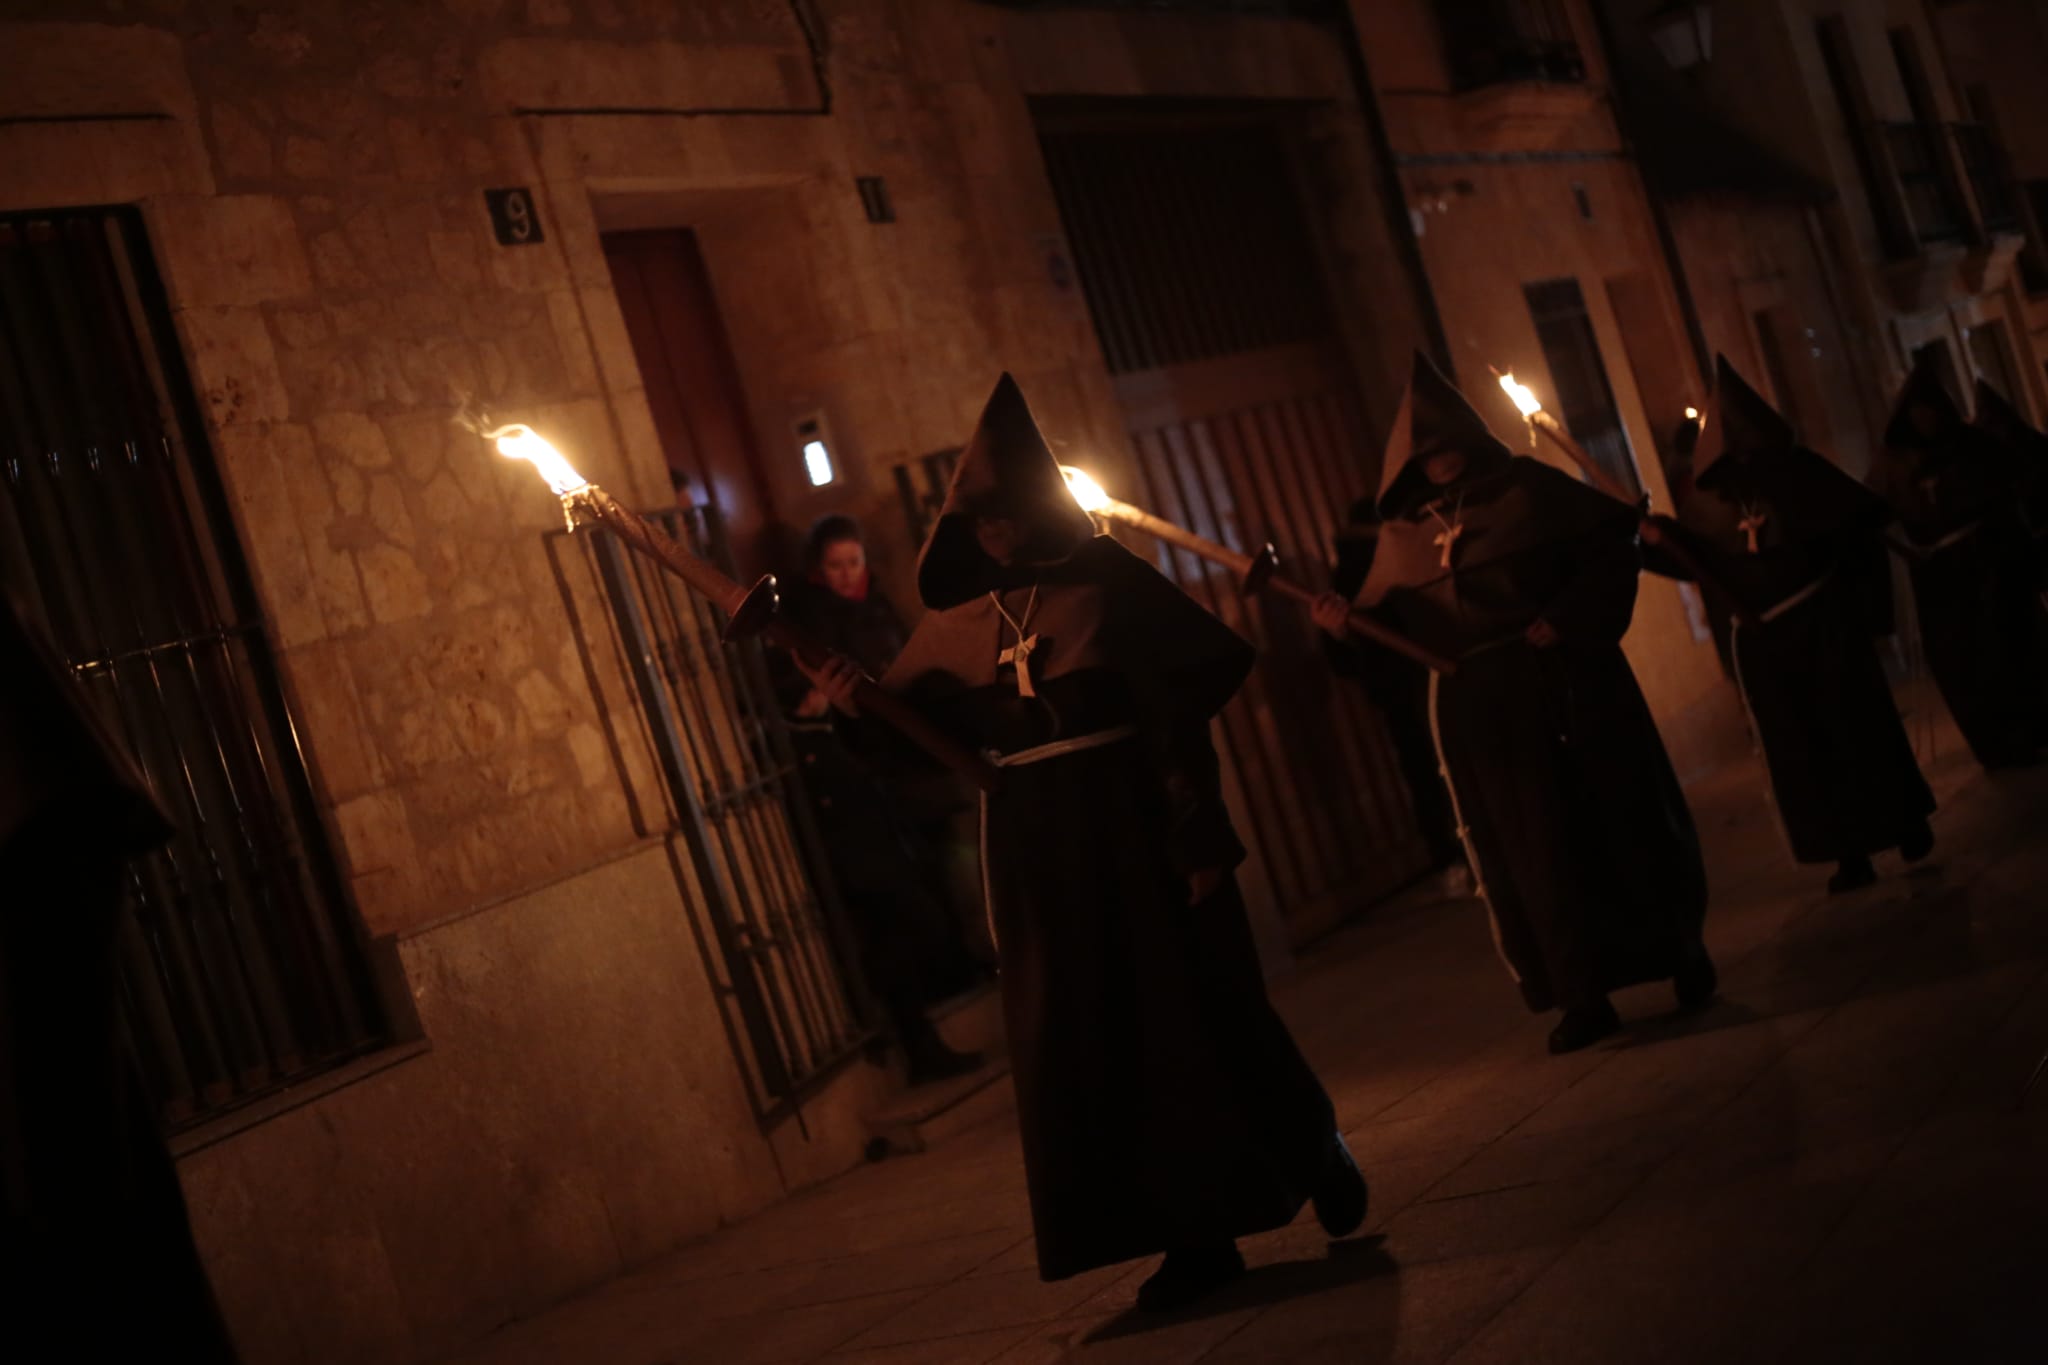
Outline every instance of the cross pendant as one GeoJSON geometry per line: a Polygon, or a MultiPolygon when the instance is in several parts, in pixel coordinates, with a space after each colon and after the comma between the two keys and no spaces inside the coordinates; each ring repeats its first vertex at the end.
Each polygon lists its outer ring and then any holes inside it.
{"type": "Polygon", "coordinates": [[[1450,525],[1436,535],[1432,543],[1441,548],[1440,567],[1447,569],[1451,567],[1453,549],[1458,538],[1464,533],[1465,529],[1461,521],[1450,525]]]}
{"type": "Polygon", "coordinates": [[[1746,547],[1748,552],[1754,554],[1759,552],[1758,533],[1768,519],[1766,514],[1760,511],[1746,513],[1737,524],[1744,533],[1747,541],[1746,547]]]}
{"type": "Polygon", "coordinates": [[[1039,636],[1035,633],[1023,638],[1015,645],[1002,651],[998,659],[999,664],[1015,664],[1018,691],[1021,697],[1035,697],[1035,690],[1029,667],[1029,659],[1039,640],[1039,636]]]}

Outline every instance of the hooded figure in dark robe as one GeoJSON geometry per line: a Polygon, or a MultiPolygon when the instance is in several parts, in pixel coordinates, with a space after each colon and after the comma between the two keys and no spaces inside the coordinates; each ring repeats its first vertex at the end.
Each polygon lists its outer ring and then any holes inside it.
{"type": "Polygon", "coordinates": [[[1564,1010],[1549,1043],[1555,1053],[1584,1047],[1620,1027],[1608,992],[1652,980],[1674,980],[1682,1006],[1704,1005],[1717,985],[1701,936],[1707,891],[1696,831],[1675,775],[1620,643],[1632,617],[1638,581],[1637,511],[1532,458],[1510,455],[1459,391],[1420,354],[1384,458],[1379,508],[1384,520],[1372,569],[1355,602],[1429,648],[1459,661],[1455,675],[1431,675],[1430,712],[1443,766],[1499,950],[1531,1011],[1564,1010]]]}
{"type": "MultiPolygon", "coordinates": [[[[1429,724],[1429,670],[1394,651],[1366,646],[1347,631],[1341,638],[1324,632],[1322,639],[1325,658],[1336,673],[1356,680],[1383,717],[1433,868],[1455,867],[1462,879],[1464,854],[1429,724]]],[[[1335,541],[1336,562],[1331,575],[1331,591],[1349,601],[1356,596],[1368,576],[1378,548],[1380,521],[1375,501],[1367,497],[1354,505],[1335,541]]]]}
{"type": "MultiPolygon", "coordinates": [[[[927,612],[881,685],[909,699],[943,729],[996,758],[1003,779],[983,807],[983,880],[995,938],[1040,1273],[1048,1281],[1163,1251],[1167,1259],[1139,1294],[1142,1308],[1172,1308],[1243,1272],[1234,1239],[1287,1224],[1310,1198],[1332,1236],[1362,1223],[1367,1192],[1336,1129],[1331,1103],[1267,999],[1253,938],[1231,870],[1245,856],[1224,807],[1209,724],[1250,672],[1254,650],[1155,570],[1096,529],[1073,500],[1015,382],[1003,376],[957,466],[947,500],[919,560],[918,587],[927,612]]],[[[818,681],[843,707],[845,674],[823,670],[818,681]]]]}
{"type": "Polygon", "coordinates": [[[2048,592],[2048,435],[2033,427],[2014,405],[1981,377],[1976,384],[1974,426],[2005,444],[2018,494],[2019,513],[2032,547],[2032,555],[2037,574],[2037,586],[2048,592]]]}
{"type": "Polygon", "coordinates": [[[236,1357],[195,1246],[179,1180],[119,1020],[116,945],[128,859],[166,840],[171,828],[135,767],[90,711],[65,667],[4,592],[0,592],[0,1250],[8,1342],[22,1350],[38,1339],[67,1359],[232,1362],[236,1357]]]}
{"type": "Polygon", "coordinates": [[[1720,356],[1712,409],[1694,460],[1694,489],[1673,518],[1655,517],[1644,559],[1651,571],[1686,580],[1701,570],[1710,581],[1710,594],[1748,619],[1733,626],[1729,654],[1765,760],[1776,807],[1796,861],[1838,864],[1829,890],[1843,893],[1874,881],[1871,854],[1898,847],[1910,862],[1925,857],[1934,841],[1927,819],[1935,804],[1915,758],[1872,640],[1892,631],[1891,572],[1881,535],[1892,514],[1883,500],[1826,458],[1798,444],[1791,426],[1720,356]]]}
{"type": "Polygon", "coordinates": [[[2048,737],[2048,676],[2043,675],[2039,599],[2033,551],[2019,508],[2015,455],[2005,444],[1969,425],[1931,368],[1923,364],[1906,380],[1885,433],[1886,450],[1869,477],[1899,518],[1927,663],[1942,696],[1975,759],[1988,771],[2032,765],[2048,737]]]}

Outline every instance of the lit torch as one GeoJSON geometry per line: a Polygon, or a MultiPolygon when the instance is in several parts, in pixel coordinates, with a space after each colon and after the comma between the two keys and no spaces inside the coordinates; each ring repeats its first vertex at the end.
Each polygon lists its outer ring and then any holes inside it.
{"type": "MultiPolygon", "coordinates": [[[[1597,489],[1632,507],[1646,507],[1645,501],[1630,493],[1614,476],[1598,464],[1541,405],[1531,390],[1513,379],[1513,374],[1496,372],[1500,384],[1534,431],[1539,430],[1552,439],[1579,467],[1597,489]]],[[[1752,616],[1742,602],[1692,554],[1684,544],[1666,533],[1663,528],[1645,514],[1640,527],[1644,540],[1654,545],[1707,590],[1715,592],[1727,602],[1734,619],[1748,625],[1752,616]]],[[[1696,408],[1685,409],[1688,420],[1699,420],[1696,408]]]]}
{"type": "Polygon", "coordinates": [[[1534,432],[1540,431],[1560,447],[1585,474],[1589,481],[1603,492],[1630,506],[1638,505],[1640,499],[1624,486],[1619,479],[1598,464],[1541,405],[1531,389],[1515,380],[1512,373],[1496,373],[1501,387],[1508,395],[1534,432]]]}
{"type": "MultiPolygon", "coordinates": [[[[1264,544],[1256,555],[1245,555],[1109,496],[1096,480],[1080,469],[1062,465],[1061,472],[1082,509],[1142,531],[1228,569],[1246,596],[1266,588],[1306,605],[1316,600],[1310,591],[1289,580],[1275,576],[1279,558],[1272,544],[1264,544]]],[[[1455,664],[1363,612],[1353,611],[1348,618],[1351,630],[1441,674],[1455,673],[1455,664]]]]}
{"type": "MultiPolygon", "coordinates": [[[[776,616],[777,584],[773,575],[763,575],[751,588],[743,587],[713,565],[688,550],[598,486],[583,478],[557,449],[529,427],[518,423],[489,428],[466,411],[456,419],[496,445],[501,455],[530,462],[560,500],[569,530],[596,523],[616,534],[626,545],[674,574],[727,615],[724,637],[730,641],[756,635],[799,656],[808,666],[819,666],[831,655],[776,616]]],[[[995,790],[997,770],[983,758],[936,729],[913,708],[863,676],[853,695],[860,708],[895,728],[932,757],[987,791],[995,790]]]]}

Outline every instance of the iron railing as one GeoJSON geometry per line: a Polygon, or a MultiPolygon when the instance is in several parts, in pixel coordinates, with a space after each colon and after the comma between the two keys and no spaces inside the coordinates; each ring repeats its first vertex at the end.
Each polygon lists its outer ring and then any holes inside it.
{"type": "MultiPolygon", "coordinates": [[[[664,805],[701,937],[711,948],[707,963],[759,1115],[766,1122],[794,1109],[808,1085],[832,1071],[872,1037],[866,996],[852,963],[856,960],[760,643],[723,641],[724,615],[673,577],[602,532],[564,541],[599,585],[606,618],[602,642],[571,600],[579,640],[588,655],[615,651],[630,678],[640,731],[650,747],[663,787],[664,805]]],[[[730,557],[714,508],[648,512],[672,538],[729,567],[730,557]]]]}
{"type": "Polygon", "coordinates": [[[1881,126],[1914,238],[1921,245],[1967,240],[1970,234],[1970,222],[1956,183],[1945,160],[1940,128],[1917,122],[1893,122],[1881,126]]]}
{"type": "Polygon", "coordinates": [[[1984,232],[2018,232],[2022,229],[2020,209],[2008,172],[2003,150],[1987,125],[1980,123],[1953,123],[1950,127],[1957,155],[1975,198],[1979,223],[1984,232]]]}
{"type": "Polygon", "coordinates": [[[1460,91],[1513,82],[1583,83],[1586,67],[1575,29],[1562,0],[1434,0],[1452,85],[1460,91]]]}
{"type": "Polygon", "coordinates": [[[90,697],[130,745],[177,828],[166,848],[128,864],[134,914],[125,918],[120,945],[124,1006],[148,1082],[169,1127],[180,1130],[379,1047],[391,1037],[364,940],[318,822],[298,739],[200,425],[138,216],[131,209],[0,216],[0,578],[44,618],[90,697]]]}

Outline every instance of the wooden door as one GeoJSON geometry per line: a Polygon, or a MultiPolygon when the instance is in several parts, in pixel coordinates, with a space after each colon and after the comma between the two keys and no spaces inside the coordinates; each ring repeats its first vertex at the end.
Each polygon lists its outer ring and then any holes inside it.
{"type": "Polygon", "coordinates": [[[723,520],[738,568],[750,574],[772,569],[774,509],[756,449],[740,382],[695,234],[686,228],[605,233],[603,246],[669,469],[684,480],[682,501],[690,505],[714,504],[723,520]]]}
{"type": "MultiPolygon", "coordinates": [[[[1254,120],[1165,126],[1140,120],[1044,122],[1040,137],[1077,265],[1138,459],[1137,499],[1157,514],[1244,551],[1271,540],[1281,555],[1281,573],[1318,588],[1327,585],[1334,536],[1351,503],[1370,492],[1377,461],[1328,311],[1327,294],[1280,128],[1254,120]]],[[[1244,875],[1248,900],[1282,919],[1298,944],[1417,875],[1427,862],[1382,719],[1356,688],[1331,674],[1305,609],[1280,599],[1243,600],[1227,574],[1190,554],[1149,546],[1162,570],[1260,648],[1259,667],[1222,719],[1218,736],[1232,812],[1253,855],[1244,875]]]]}

